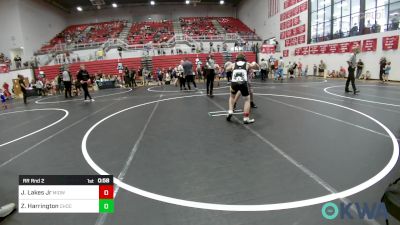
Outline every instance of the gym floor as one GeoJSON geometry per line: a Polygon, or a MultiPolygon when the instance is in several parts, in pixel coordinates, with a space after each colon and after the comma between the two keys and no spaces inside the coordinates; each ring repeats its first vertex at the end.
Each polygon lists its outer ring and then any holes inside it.
{"type": "MultiPolygon", "coordinates": [[[[227,122],[224,115],[227,108],[229,89],[225,81],[216,89],[214,98],[205,97],[204,83],[197,84],[200,89],[192,92],[181,92],[174,86],[128,89],[101,90],[93,94],[95,103],[84,103],[81,97],[66,101],[62,96],[29,99],[27,107],[18,102],[0,114],[0,190],[1,196],[0,205],[10,202],[17,202],[18,175],[23,174],[89,175],[104,171],[124,182],[123,189],[116,185],[115,213],[107,215],[87,214],[20,214],[16,212],[1,222],[6,225],[28,224],[81,225],[125,224],[148,225],[259,225],[384,224],[382,219],[371,220],[347,219],[326,220],[320,215],[324,201],[316,202],[321,197],[352,190],[352,194],[344,198],[333,200],[335,204],[356,202],[372,204],[379,202],[386,187],[400,175],[400,166],[394,153],[399,151],[395,145],[400,137],[400,83],[382,84],[375,81],[356,82],[361,92],[357,95],[343,93],[345,80],[328,80],[309,78],[304,80],[253,82],[255,103],[259,106],[250,114],[256,120],[254,124],[242,125],[242,116],[238,113],[232,122],[227,122]]],[[[244,103],[240,100],[237,109],[242,109],[244,103]]]]}

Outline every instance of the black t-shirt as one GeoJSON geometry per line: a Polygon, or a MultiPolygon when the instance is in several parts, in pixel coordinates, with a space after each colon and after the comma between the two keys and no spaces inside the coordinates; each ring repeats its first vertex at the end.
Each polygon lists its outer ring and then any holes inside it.
{"type": "Polygon", "coordinates": [[[24,80],[21,80],[20,78],[19,83],[22,91],[26,91],[25,86],[24,80]]]}
{"type": "Polygon", "coordinates": [[[89,74],[87,70],[80,70],[77,75],[77,80],[80,81],[88,81],[90,78],[89,74]]]}
{"type": "Polygon", "coordinates": [[[364,64],[363,62],[358,62],[357,65],[357,69],[359,69],[359,70],[363,68],[364,64]]]}

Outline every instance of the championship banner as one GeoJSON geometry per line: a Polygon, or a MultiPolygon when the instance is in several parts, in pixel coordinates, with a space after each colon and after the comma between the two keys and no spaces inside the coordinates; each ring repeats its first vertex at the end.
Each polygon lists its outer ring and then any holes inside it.
{"type": "Polygon", "coordinates": [[[262,45],[261,50],[262,53],[267,54],[274,54],[275,52],[275,46],[273,45],[262,45]]]}
{"type": "Polygon", "coordinates": [[[289,55],[289,50],[283,50],[283,57],[288,57],[289,55]]]}
{"type": "Polygon", "coordinates": [[[339,53],[338,52],[339,46],[336,42],[335,44],[329,44],[328,47],[328,53],[333,54],[339,53]]]}
{"type": "Polygon", "coordinates": [[[305,55],[303,56],[308,55],[310,54],[310,49],[307,45],[307,47],[303,47],[301,51],[302,51],[302,55],[305,55]]]}
{"type": "Polygon", "coordinates": [[[383,41],[383,50],[385,51],[392,50],[396,50],[398,49],[399,41],[399,36],[391,36],[389,37],[384,37],[382,41],[383,41]]]}
{"type": "Polygon", "coordinates": [[[377,49],[377,39],[375,38],[376,39],[371,39],[363,40],[362,48],[362,52],[375,52],[377,49]]]}
{"type": "Polygon", "coordinates": [[[0,73],[8,73],[9,71],[9,66],[8,68],[7,64],[0,64],[0,73]]]}

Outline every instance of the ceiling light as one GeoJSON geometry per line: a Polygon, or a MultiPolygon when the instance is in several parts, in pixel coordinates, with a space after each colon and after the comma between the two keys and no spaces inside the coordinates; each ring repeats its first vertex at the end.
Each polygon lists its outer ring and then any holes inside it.
{"type": "Polygon", "coordinates": [[[82,7],[78,6],[77,9],[78,11],[82,11],[82,7]]]}
{"type": "Polygon", "coordinates": [[[187,5],[190,4],[190,0],[186,0],[185,2],[187,5]]]}
{"type": "Polygon", "coordinates": [[[112,7],[117,8],[119,6],[115,3],[112,3],[112,7]]]}
{"type": "Polygon", "coordinates": [[[153,18],[149,17],[148,20],[151,20],[153,18]]]}
{"type": "Polygon", "coordinates": [[[151,6],[152,5],[155,5],[155,1],[151,0],[153,1],[150,1],[151,6]]]}
{"type": "Polygon", "coordinates": [[[224,0],[220,0],[220,5],[223,5],[225,3],[224,0]]]}

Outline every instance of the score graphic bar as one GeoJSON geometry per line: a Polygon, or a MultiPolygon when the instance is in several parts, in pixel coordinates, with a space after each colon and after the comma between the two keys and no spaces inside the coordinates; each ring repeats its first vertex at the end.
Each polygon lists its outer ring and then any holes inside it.
{"type": "Polygon", "coordinates": [[[19,175],[19,204],[18,208],[20,213],[114,213],[114,200],[113,175],[90,175],[86,176],[80,175],[19,175]]]}

